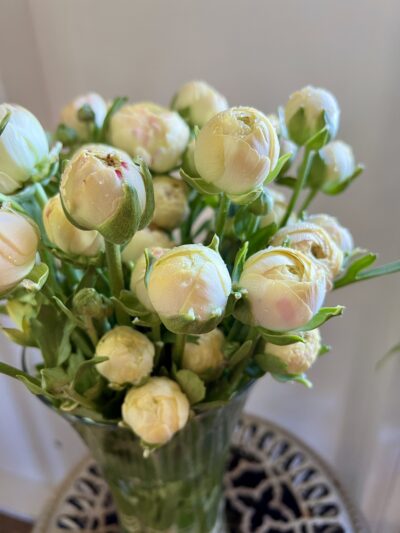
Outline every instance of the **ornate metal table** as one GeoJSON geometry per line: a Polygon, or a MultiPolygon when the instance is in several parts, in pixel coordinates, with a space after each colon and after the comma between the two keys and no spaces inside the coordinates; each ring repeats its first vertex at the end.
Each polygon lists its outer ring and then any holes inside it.
{"type": "MultiPolygon", "coordinates": [[[[360,514],[345,494],[330,470],[320,457],[297,438],[274,424],[249,415],[243,415],[235,431],[232,441],[227,471],[224,479],[227,517],[232,533],[350,533],[369,532],[368,527],[360,514]]],[[[110,493],[95,463],[91,458],[86,458],[63,484],[35,526],[33,533],[64,533],[70,531],[81,532],[118,533],[118,525],[110,493]]]]}

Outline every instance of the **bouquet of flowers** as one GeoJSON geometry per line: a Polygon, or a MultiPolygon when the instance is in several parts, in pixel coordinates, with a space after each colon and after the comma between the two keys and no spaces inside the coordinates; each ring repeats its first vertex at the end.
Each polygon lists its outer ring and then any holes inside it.
{"type": "Polygon", "coordinates": [[[298,382],[310,387],[306,372],[329,348],[322,343],[319,329],[329,318],[341,315],[344,307],[323,307],[326,294],[343,286],[400,270],[400,261],[372,268],[377,255],[354,246],[350,232],[329,214],[310,214],[309,207],[316,194],[339,195],[362,173],[350,146],[337,139],[340,112],[336,99],[329,91],[309,86],[291,95],[285,107],[270,116],[250,107],[229,107],[225,98],[205,82],[187,82],[176,94],[169,109],[150,103],[128,103],[124,97],[107,104],[97,93],[79,97],[61,111],[61,123],[54,134],[46,134],[38,120],[26,108],[6,103],[0,105],[0,276],[1,313],[10,316],[15,326],[1,329],[14,343],[39,349],[43,358],[33,372],[0,363],[0,371],[16,379],[56,409],[98,422],[128,426],[149,452],[164,445],[196,415],[226,405],[250,383],[267,373],[280,382],[298,382]]]}

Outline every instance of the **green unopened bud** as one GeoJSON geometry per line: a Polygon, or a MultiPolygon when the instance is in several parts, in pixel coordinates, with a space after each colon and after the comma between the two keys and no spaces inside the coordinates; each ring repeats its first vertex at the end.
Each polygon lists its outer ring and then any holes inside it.
{"type": "MultiPolygon", "coordinates": [[[[102,127],[107,111],[107,105],[103,98],[96,93],[88,93],[88,94],[80,96],[73,100],[62,109],[60,119],[61,124],[68,128],[73,129],[81,141],[89,140],[91,135],[91,124],[93,123],[98,128],[102,127]]],[[[61,138],[58,139],[63,142],[61,138]]]]}
{"type": "Polygon", "coordinates": [[[95,114],[93,110],[89,104],[85,103],[78,111],[78,119],[82,122],[93,122],[95,118],[95,114]]]}
{"type": "Polygon", "coordinates": [[[354,155],[351,146],[340,140],[336,140],[323,147],[314,157],[310,170],[308,181],[309,185],[314,188],[320,188],[325,192],[329,193],[331,189],[350,178],[356,170],[356,165],[354,155]]]}
{"type": "Polygon", "coordinates": [[[92,288],[83,288],[73,297],[73,308],[77,315],[91,318],[100,319],[107,317],[112,311],[112,304],[102,295],[92,288]]]}
{"type": "Polygon", "coordinates": [[[64,146],[71,146],[76,143],[77,143],[78,139],[78,136],[76,130],[64,124],[60,124],[57,129],[56,134],[56,139],[60,141],[64,146]]]}
{"type": "Polygon", "coordinates": [[[274,199],[267,188],[264,188],[262,192],[258,198],[248,206],[249,211],[256,215],[260,216],[264,216],[271,212],[273,208],[274,203],[274,199]]]}
{"type": "Polygon", "coordinates": [[[333,139],[336,135],[338,131],[340,111],[335,97],[328,91],[324,89],[311,86],[307,86],[291,95],[285,107],[285,120],[289,138],[298,145],[303,145],[326,126],[328,139],[333,139]]]}

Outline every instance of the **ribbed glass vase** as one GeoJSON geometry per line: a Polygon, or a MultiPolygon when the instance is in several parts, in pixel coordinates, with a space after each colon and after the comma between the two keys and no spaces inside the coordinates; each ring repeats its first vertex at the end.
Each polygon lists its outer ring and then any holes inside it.
{"type": "Polygon", "coordinates": [[[167,444],[145,457],[139,439],[128,429],[93,422],[89,420],[66,415],[69,420],[88,446],[110,488],[117,510],[121,530],[125,533],[226,533],[226,529],[222,485],[230,439],[248,394],[248,389],[239,394],[225,406],[197,415],[167,444]]]}

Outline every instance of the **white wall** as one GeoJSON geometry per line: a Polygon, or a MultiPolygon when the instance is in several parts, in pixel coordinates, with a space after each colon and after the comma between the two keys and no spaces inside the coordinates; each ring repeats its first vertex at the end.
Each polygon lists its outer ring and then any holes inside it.
{"type": "MultiPolygon", "coordinates": [[[[148,99],[167,104],[180,83],[193,78],[204,78],[217,87],[234,104],[249,104],[268,112],[285,101],[290,92],[308,83],[325,86],[337,96],[342,109],[341,138],[352,143],[358,159],[367,165],[367,172],[339,199],[318,198],[315,209],[330,212],[351,228],[358,244],[379,251],[382,262],[400,257],[398,200],[400,191],[398,171],[400,68],[398,59],[400,40],[400,4],[394,0],[325,0],[168,0],[29,0],[0,0],[3,25],[0,34],[1,74],[7,97],[30,107],[47,125],[55,125],[59,107],[74,95],[94,88],[107,97],[126,94],[135,100],[148,99]]],[[[316,386],[311,392],[294,385],[278,385],[267,379],[258,384],[247,408],[292,430],[329,460],[370,519],[375,532],[397,531],[400,515],[394,504],[400,498],[398,463],[400,444],[398,376],[400,361],[395,359],[377,375],[373,365],[400,337],[400,275],[332,293],[329,303],[347,305],[345,318],[332,321],[323,329],[325,340],[335,348],[310,374],[316,386]]],[[[41,484],[42,488],[56,482],[78,457],[82,449],[68,429],[16,386],[1,378],[2,401],[0,405],[0,469],[41,484]],[[62,450],[55,445],[55,439],[65,442],[62,450]]],[[[4,342],[0,348],[5,359],[10,358],[10,348],[4,342]]]]}

